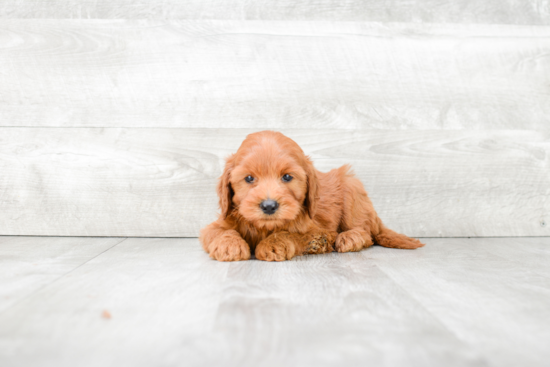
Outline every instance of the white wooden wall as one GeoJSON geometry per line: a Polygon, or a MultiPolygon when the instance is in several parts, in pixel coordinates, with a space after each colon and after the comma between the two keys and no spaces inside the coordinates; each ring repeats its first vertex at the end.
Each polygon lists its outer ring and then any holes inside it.
{"type": "Polygon", "coordinates": [[[183,1],[77,0],[52,1],[8,0],[0,1],[0,235],[165,236],[196,236],[200,228],[215,218],[217,202],[214,187],[226,155],[235,151],[248,132],[276,129],[295,139],[324,171],[350,162],[364,183],[382,219],[393,228],[413,236],[549,236],[550,227],[550,0],[471,0],[379,1],[345,0],[290,1],[200,0],[183,1]]]}

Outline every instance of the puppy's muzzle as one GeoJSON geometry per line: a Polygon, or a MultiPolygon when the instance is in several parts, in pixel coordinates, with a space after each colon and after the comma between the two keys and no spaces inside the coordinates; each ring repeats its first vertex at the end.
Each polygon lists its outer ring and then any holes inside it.
{"type": "Polygon", "coordinates": [[[272,200],[264,200],[260,205],[260,207],[264,213],[270,215],[274,213],[275,213],[279,206],[277,202],[272,200]]]}

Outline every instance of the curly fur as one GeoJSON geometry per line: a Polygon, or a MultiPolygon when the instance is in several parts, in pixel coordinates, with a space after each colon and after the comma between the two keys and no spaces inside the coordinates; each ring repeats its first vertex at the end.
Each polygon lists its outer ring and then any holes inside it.
{"type": "Polygon", "coordinates": [[[212,258],[221,261],[249,260],[252,252],[259,260],[276,261],[288,260],[298,255],[330,252],[335,249],[339,252],[359,251],[375,243],[384,247],[412,249],[424,246],[420,241],[395,232],[385,227],[375,211],[360,180],[351,171],[351,167],[346,165],[325,173],[316,170],[311,161],[294,141],[280,133],[271,131],[264,131],[248,135],[236,153],[227,158],[224,171],[218,182],[217,191],[221,213],[216,221],[202,229],[200,239],[204,249],[212,258]],[[260,208],[260,203],[267,198],[279,202],[279,209],[272,215],[264,214],[260,208]],[[288,183],[281,179],[287,173],[294,178],[288,183]],[[247,175],[255,178],[251,183],[245,181],[247,175]]]}

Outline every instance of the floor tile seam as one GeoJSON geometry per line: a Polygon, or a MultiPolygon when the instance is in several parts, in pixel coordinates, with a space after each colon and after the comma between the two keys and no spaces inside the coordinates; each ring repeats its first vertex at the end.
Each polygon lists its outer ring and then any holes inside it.
{"type": "Polygon", "coordinates": [[[478,348],[467,341],[463,339],[454,331],[439,317],[435,314],[420,300],[412,293],[404,287],[386,271],[384,269],[382,265],[381,266],[377,260],[375,264],[380,271],[392,281],[395,286],[396,286],[403,292],[416,304],[430,316],[440,327],[451,335],[459,342],[465,347],[473,351],[483,364],[488,367],[492,367],[486,355],[478,348]]]}

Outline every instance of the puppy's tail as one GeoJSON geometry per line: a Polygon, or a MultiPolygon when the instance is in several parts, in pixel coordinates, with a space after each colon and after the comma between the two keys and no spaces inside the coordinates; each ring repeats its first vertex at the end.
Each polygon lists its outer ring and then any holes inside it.
{"type": "Polygon", "coordinates": [[[373,235],[375,242],[376,243],[382,246],[391,248],[408,249],[415,249],[424,246],[420,241],[398,233],[384,226],[380,219],[378,217],[379,233],[373,235]]]}

